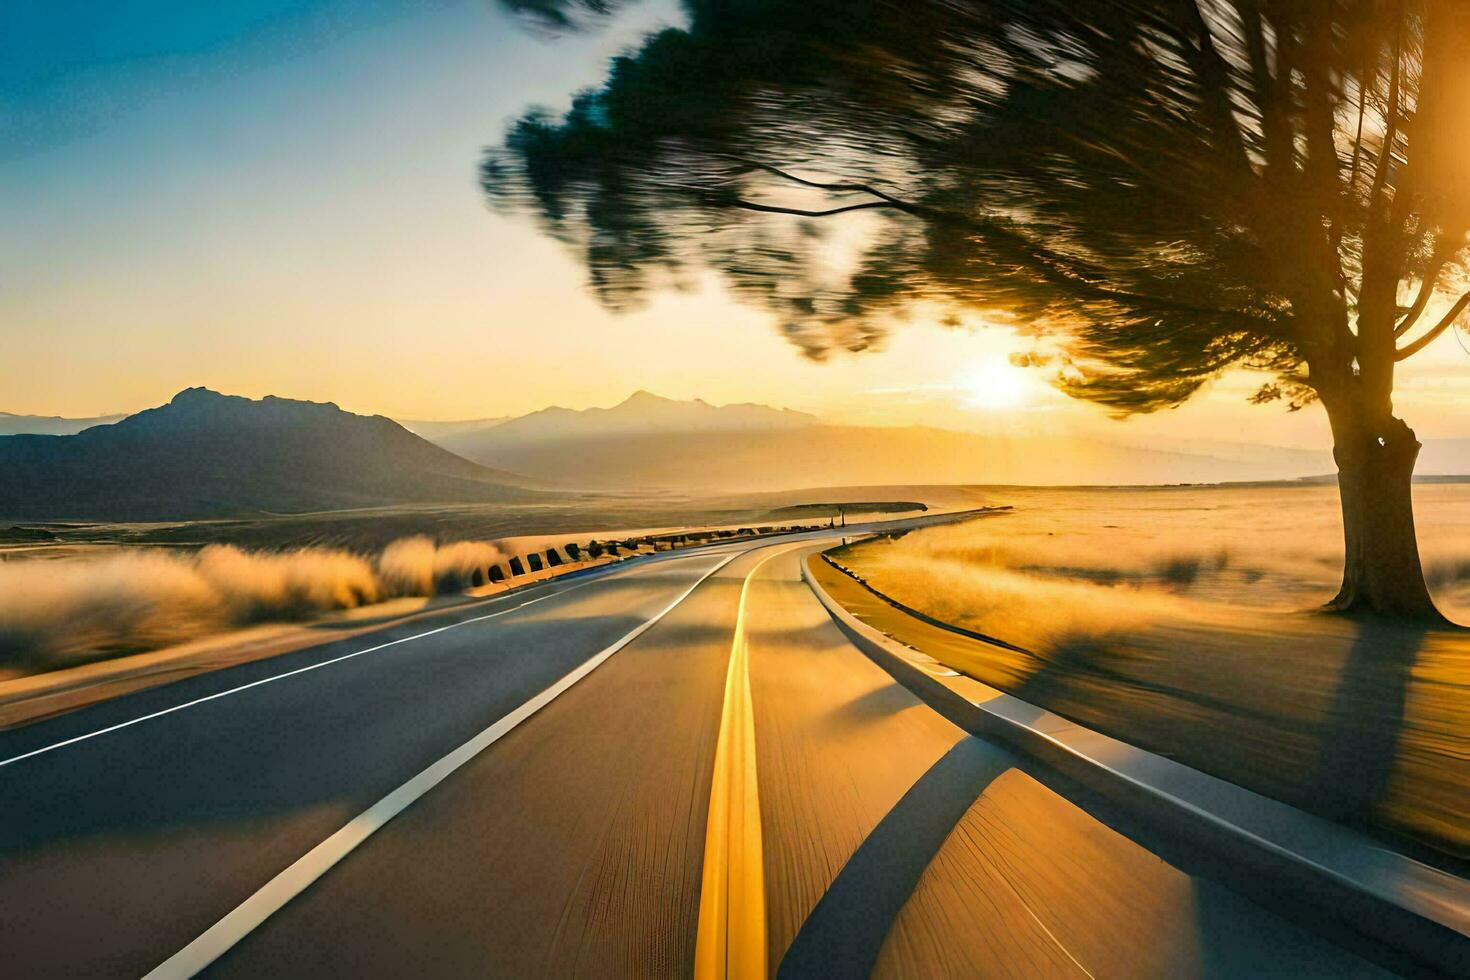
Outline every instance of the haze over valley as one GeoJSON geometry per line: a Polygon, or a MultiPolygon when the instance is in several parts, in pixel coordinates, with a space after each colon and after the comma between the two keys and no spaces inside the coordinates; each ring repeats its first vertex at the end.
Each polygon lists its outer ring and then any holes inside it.
{"type": "Polygon", "coordinates": [[[1289,479],[1326,472],[1331,462],[1323,454],[1249,446],[1232,446],[1233,455],[1159,450],[1073,437],[1005,437],[912,426],[858,426],[831,424],[814,415],[749,404],[715,407],[701,401],[674,401],[641,391],[611,408],[574,411],[555,407],[512,420],[437,436],[439,444],[469,459],[565,485],[613,489],[658,488],[704,493],[761,491],[807,487],[912,484],[963,484],[1094,485],[1191,483],[1289,479]]]}
{"type": "MultiPolygon", "coordinates": [[[[402,422],[344,412],[333,405],[274,398],[250,400],[195,387],[180,393],[165,405],[133,416],[75,420],[0,416],[15,433],[0,438],[0,519],[154,521],[310,512],[409,504],[511,503],[545,499],[548,491],[663,492],[708,496],[840,486],[967,485],[1159,485],[1290,480],[1322,476],[1332,471],[1331,453],[1207,441],[1149,446],[1068,436],[1010,437],[914,426],[834,425],[815,415],[750,403],[721,406],[669,399],[641,390],[611,407],[580,410],[551,407],[513,418],[402,422]]],[[[1418,473],[1424,477],[1470,474],[1470,440],[1427,440],[1418,473]]]]}

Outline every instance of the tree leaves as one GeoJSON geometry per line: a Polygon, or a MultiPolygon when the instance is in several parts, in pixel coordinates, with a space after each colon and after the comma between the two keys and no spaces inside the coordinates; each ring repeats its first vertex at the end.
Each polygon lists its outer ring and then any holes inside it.
{"type": "MultiPolygon", "coordinates": [[[[1234,364],[1278,375],[1262,392],[1299,408],[1322,378],[1383,357],[1380,336],[1400,318],[1399,282],[1420,275],[1434,284],[1464,249],[1470,197],[1447,189],[1470,172],[1446,141],[1470,119],[1470,73],[1455,68],[1470,29],[1448,0],[1093,0],[803,0],[687,0],[688,28],[661,31],[613,64],[603,87],[579,94],[565,117],[529,112],[483,160],[482,185],[498,207],[533,214],[585,262],[593,290],[613,309],[629,308],[660,283],[714,269],[739,299],[765,307],[808,357],[867,347],[918,302],[1015,325],[1065,354],[1062,389],[1126,414],[1177,404],[1234,364]],[[858,246],[855,261],[833,264],[834,240],[858,246]]],[[[610,11],[616,3],[509,0],[507,6],[560,29],[610,11]]]]}

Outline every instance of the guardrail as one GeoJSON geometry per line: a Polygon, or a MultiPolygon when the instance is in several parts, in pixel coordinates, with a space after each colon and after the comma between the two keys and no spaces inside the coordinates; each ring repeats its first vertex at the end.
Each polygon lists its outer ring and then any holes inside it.
{"type": "Polygon", "coordinates": [[[982,703],[973,701],[929,671],[900,644],[855,617],[822,587],[804,559],[801,574],[842,632],[865,655],[927,705],[967,733],[1003,741],[1127,810],[1158,832],[1194,846],[1218,860],[1222,874],[1234,888],[1282,910],[1290,918],[1305,918],[1344,945],[1364,947],[1371,957],[1410,975],[1464,976],[1470,963],[1470,882],[1386,849],[1365,835],[1089,729],[999,691],[982,703]]]}

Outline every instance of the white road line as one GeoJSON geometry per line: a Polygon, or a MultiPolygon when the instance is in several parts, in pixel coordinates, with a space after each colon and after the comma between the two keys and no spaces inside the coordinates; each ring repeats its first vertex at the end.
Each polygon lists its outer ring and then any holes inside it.
{"type": "Polygon", "coordinates": [[[317,879],[391,819],[457,769],[535,713],[666,616],[706,580],[745,552],[737,552],[720,561],[662,610],[538,694],[388,794],[292,864],[176,954],[146,975],[145,979],[194,977],[317,879]]]}
{"type": "Polygon", "coordinates": [[[0,768],[36,756],[227,696],[387,648],[507,614],[548,598],[566,593],[603,578],[581,582],[493,613],[465,620],[388,642],[204,696],[90,732],[50,744],[0,761],[0,768]]]}

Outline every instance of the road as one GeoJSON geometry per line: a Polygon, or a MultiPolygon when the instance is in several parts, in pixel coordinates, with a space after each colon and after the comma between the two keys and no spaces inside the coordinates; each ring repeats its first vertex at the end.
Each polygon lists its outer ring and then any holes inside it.
{"type": "Polygon", "coordinates": [[[931,711],[846,641],[800,577],[800,562],[820,541],[809,536],[662,556],[456,608],[437,616],[159,687],[0,735],[0,975],[9,976],[536,976],[717,975],[1098,976],[1380,975],[1371,964],[1217,884],[1184,854],[1159,846],[1085,793],[1004,748],[967,735],[931,711]]]}

